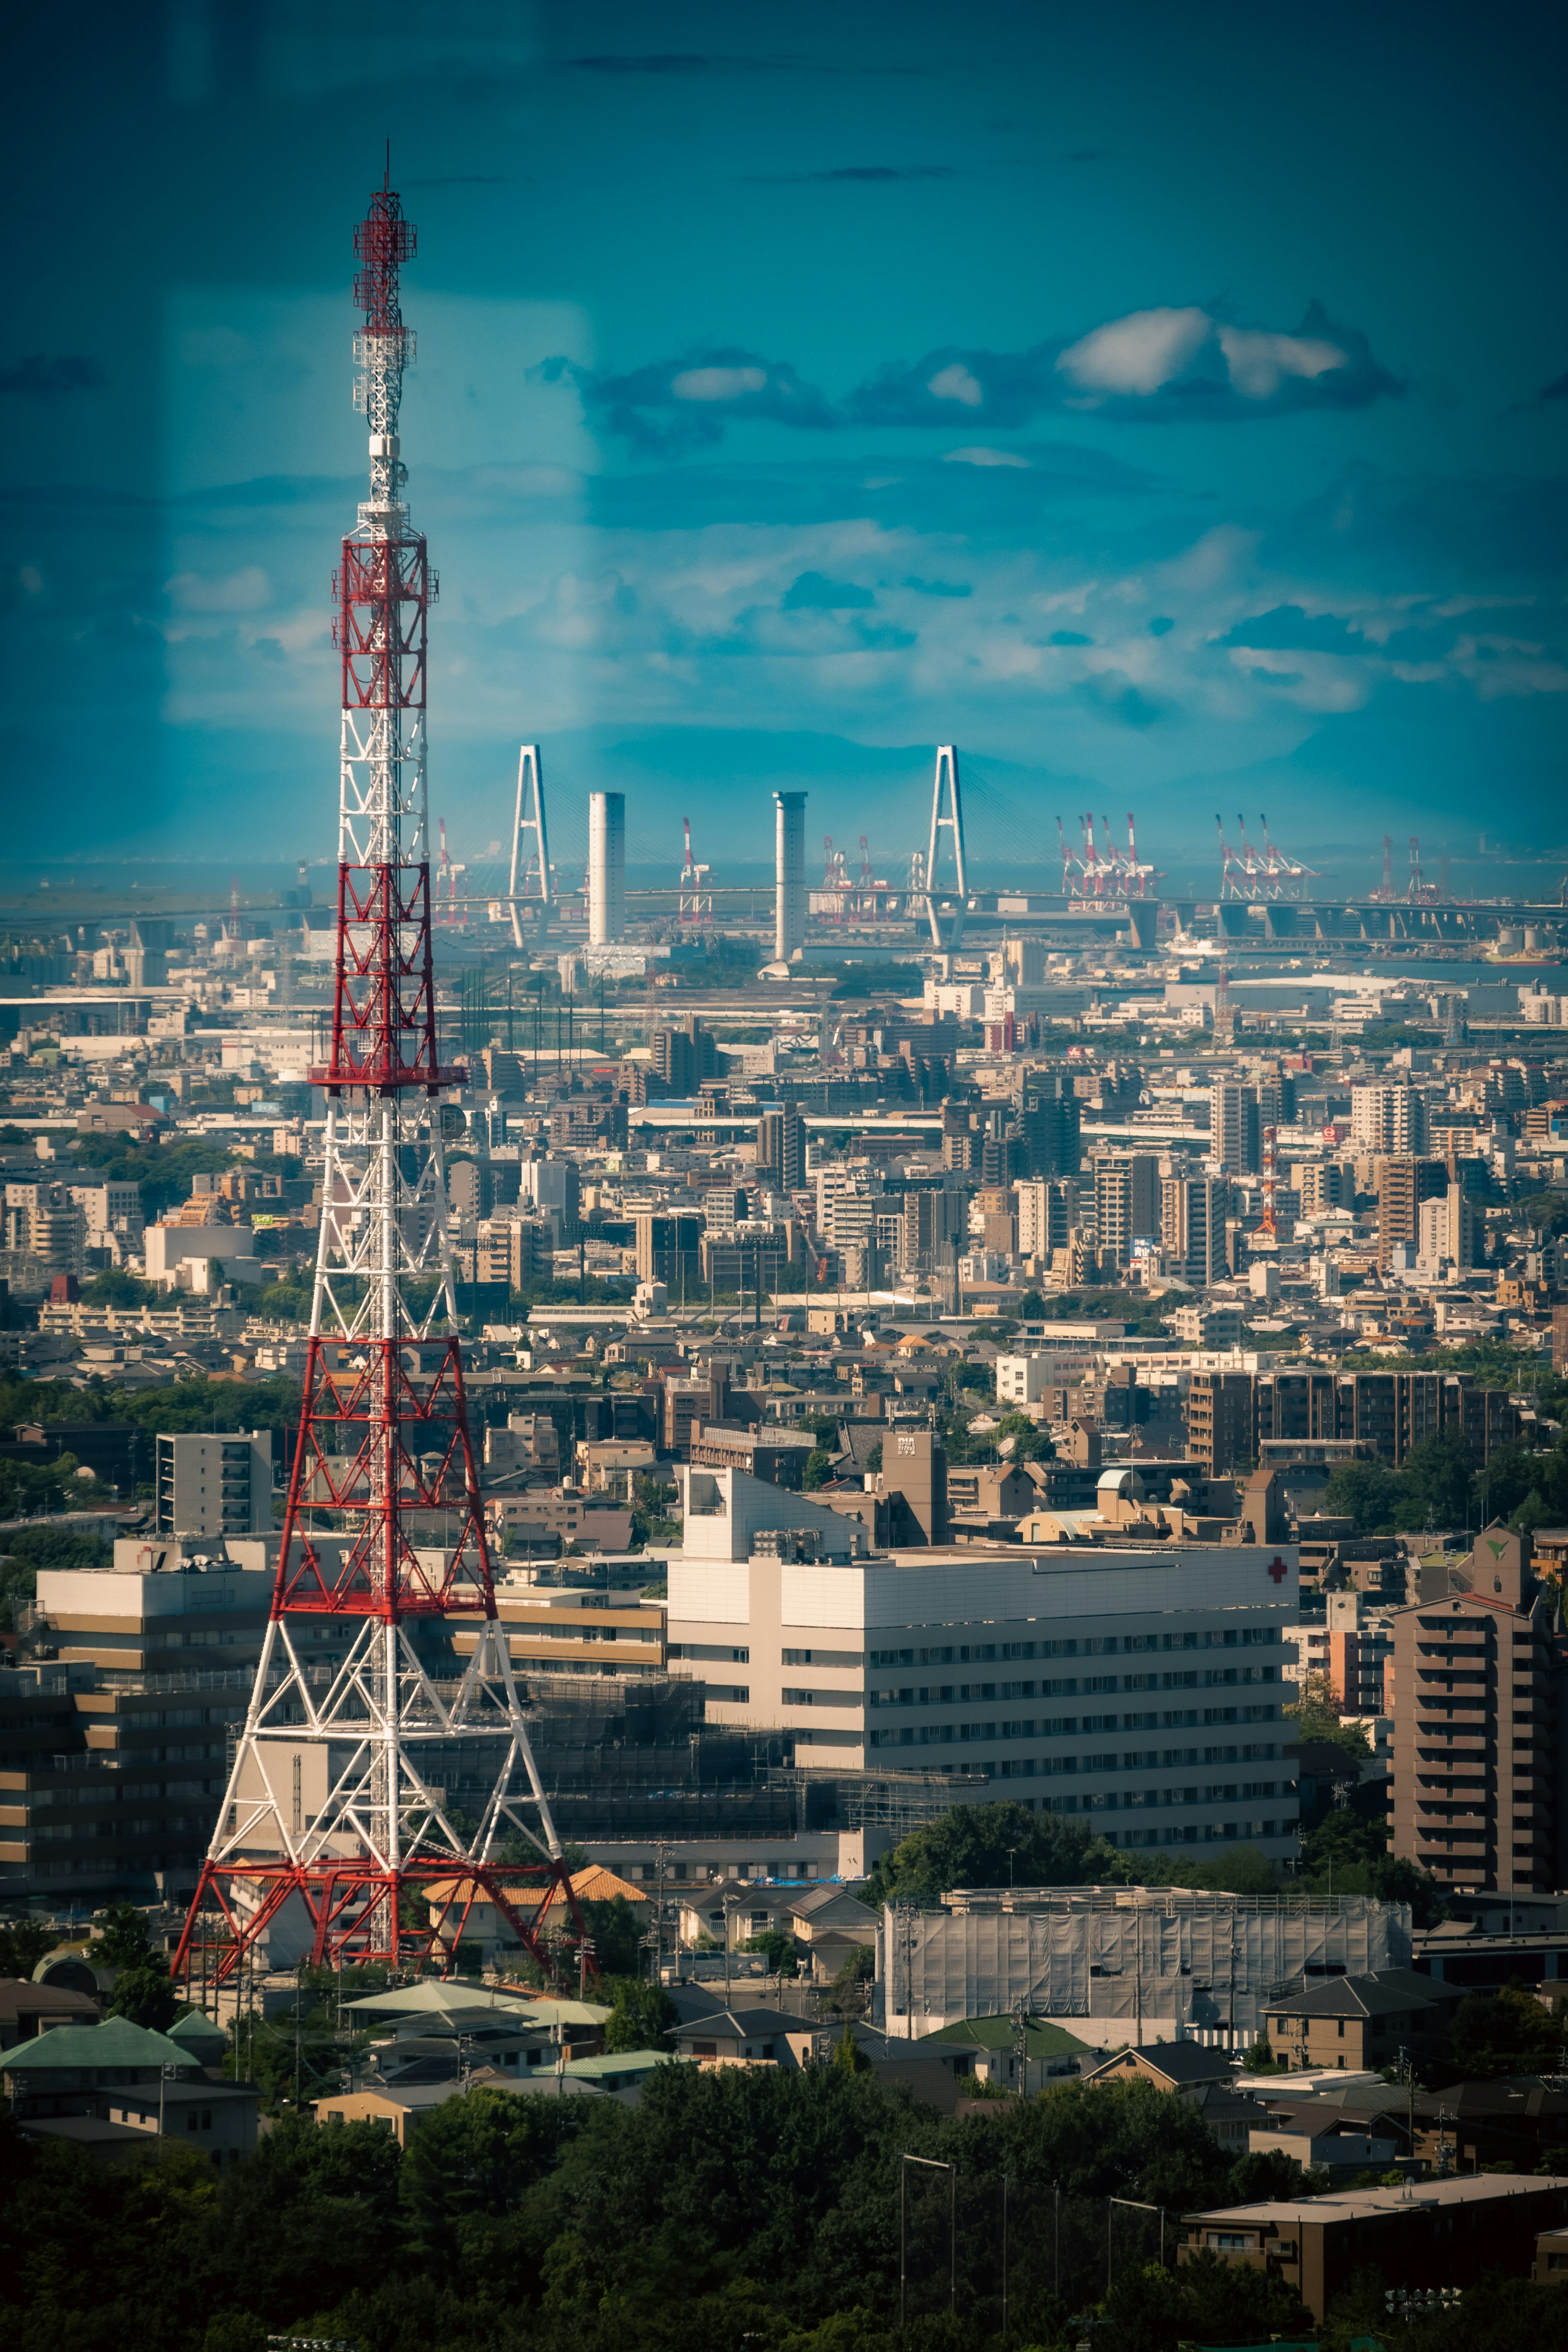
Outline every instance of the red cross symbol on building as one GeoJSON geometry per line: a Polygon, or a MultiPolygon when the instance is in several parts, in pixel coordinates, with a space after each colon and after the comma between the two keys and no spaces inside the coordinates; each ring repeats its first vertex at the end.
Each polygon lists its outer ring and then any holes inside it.
{"type": "Polygon", "coordinates": [[[1281,1583],[1287,1572],[1286,1565],[1278,1554],[1269,1566],[1268,1573],[1277,1586],[1281,1583]]]}

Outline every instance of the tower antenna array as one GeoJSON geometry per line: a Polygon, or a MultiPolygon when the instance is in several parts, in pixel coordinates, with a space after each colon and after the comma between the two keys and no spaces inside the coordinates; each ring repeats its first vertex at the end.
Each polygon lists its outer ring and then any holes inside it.
{"type": "Polygon", "coordinates": [[[326,1095],[322,1207],[303,1395],[270,1612],[248,1711],[173,1973],[188,1975],[197,1927],[215,1910],[223,1919],[218,1980],[233,1978],[258,1940],[290,1959],[451,1967],[473,1905],[489,1902],[525,1951],[550,1964],[540,1928],[557,1885],[582,1926],[533,1758],[497,1605],[465,1396],[444,1181],[441,1097],[468,1074],[439,1060],[426,779],[426,627],[437,584],[405,501],[398,422],[403,374],[415,352],[399,308],[399,267],[415,254],[415,234],[389,184],[374,193],[355,237],[358,394],[369,425],[370,492],[343,546],[336,586],[342,690],[336,970],[330,1058],[309,1075],[326,1095]],[[444,1771],[458,1745],[487,1759],[476,1827],[447,1803],[444,1771]],[[531,1864],[497,1859],[503,1839],[532,1854],[531,1864]],[[458,1658],[440,1660],[440,1641],[457,1634],[458,1658]],[[331,1648],[300,1638],[309,1619],[331,1648]]]}

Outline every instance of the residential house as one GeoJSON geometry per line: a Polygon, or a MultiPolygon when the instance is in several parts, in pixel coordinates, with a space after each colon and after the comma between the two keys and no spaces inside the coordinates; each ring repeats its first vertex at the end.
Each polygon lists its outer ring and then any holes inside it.
{"type": "Polygon", "coordinates": [[[1453,2010],[1464,1990],[1405,1969],[1331,1978],[1268,2010],[1268,2031],[1279,2056],[1294,2066],[1378,2070],[1406,2052],[1413,2063],[1440,2051],[1453,2010]]]}

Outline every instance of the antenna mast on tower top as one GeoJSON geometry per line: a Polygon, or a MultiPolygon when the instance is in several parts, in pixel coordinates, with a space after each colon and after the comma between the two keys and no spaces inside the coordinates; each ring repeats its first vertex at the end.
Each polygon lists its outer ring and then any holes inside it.
{"type": "Polygon", "coordinates": [[[525,1950],[550,1966],[539,1927],[557,1885],[579,1916],[533,1759],[498,1610],[466,1403],[444,1181],[442,1097],[468,1076],[441,1061],[437,1038],[426,779],[426,621],[436,590],[424,539],[410,527],[398,429],[403,375],[415,344],[400,316],[399,274],[416,242],[388,179],[355,234],[357,403],[369,425],[370,484],[334,582],[342,687],[336,970],[329,1059],[309,1074],[327,1098],[321,1215],[301,1414],[280,1538],[271,1610],[248,1711],[174,1973],[189,1972],[196,1926],[218,1916],[221,1982],[260,1941],[274,1958],[451,1968],[472,1906],[489,1902],[525,1950]],[[458,1748],[489,1759],[476,1827],[447,1802],[447,1767],[458,1748]],[[530,1866],[497,1863],[497,1845],[516,1839],[536,1856],[530,1866]],[[432,1624],[456,1647],[456,1664],[431,1652],[432,1624]],[[317,1620],[308,1651],[297,1638],[305,1618],[317,1620]]]}

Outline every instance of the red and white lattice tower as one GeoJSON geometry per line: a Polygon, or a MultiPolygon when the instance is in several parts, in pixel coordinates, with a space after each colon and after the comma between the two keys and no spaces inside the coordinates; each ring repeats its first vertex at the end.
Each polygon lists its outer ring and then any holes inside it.
{"type": "Polygon", "coordinates": [[[399,268],[416,249],[397,194],[384,184],[356,233],[358,404],[370,424],[370,493],[343,547],[336,586],[342,688],[338,937],[331,1059],[310,1074],[326,1095],[322,1211],[299,1438],[284,1515],[274,1596],[252,1697],[174,1972],[188,1971],[197,1918],[223,1915],[221,1979],[262,1935],[279,1935],[288,1958],[448,1967],[472,1906],[488,1901],[535,1958],[547,1958],[539,1929],[557,1886],[581,1924],[533,1758],[497,1606],[466,1404],[447,1215],[439,1098],[467,1074],[439,1061],[426,784],[426,622],[437,584],[405,502],[398,427],[403,373],[415,351],[399,310],[399,268]],[[475,1828],[453,1820],[444,1791],[458,1746],[486,1791],[475,1828]]]}

